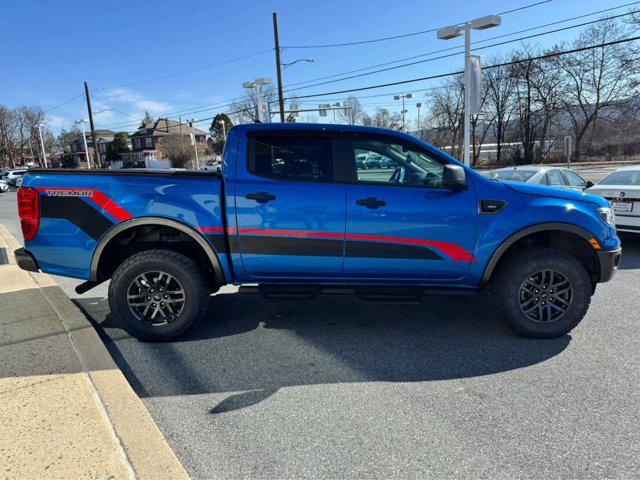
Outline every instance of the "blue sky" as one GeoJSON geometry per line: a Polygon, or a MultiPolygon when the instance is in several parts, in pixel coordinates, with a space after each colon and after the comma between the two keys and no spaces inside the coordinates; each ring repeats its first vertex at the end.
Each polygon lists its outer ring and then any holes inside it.
{"type": "MultiPolygon", "coordinates": [[[[495,0],[491,2],[468,0],[449,0],[445,2],[406,0],[391,2],[387,0],[259,1],[113,1],[107,2],[4,0],[0,20],[0,104],[10,107],[26,104],[51,108],[83,92],[83,80],[88,82],[95,96],[117,111],[105,111],[95,116],[97,127],[132,131],[146,109],[156,115],[205,118],[226,108],[203,109],[225,102],[242,94],[241,82],[264,76],[276,78],[273,52],[259,53],[246,59],[211,68],[204,68],[219,62],[273,48],[271,12],[278,12],[282,46],[348,42],[425,30],[531,4],[536,0],[495,0]],[[194,69],[198,71],[163,79],[157,78],[194,69]]],[[[282,62],[289,62],[301,58],[313,58],[316,63],[300,63],[284,70],[284,85],[300,82],[462,44],[462,40],[438,41],[434,32],[396,40],[350,47],[315,49],[284,49],[282,62]]],[[[536,7],[504,15],[501,28],[474,32],[473,40],[479,40],[623,4],[631,0],[555,0],[536,7]]],[[[302,84],[294,91],[299,95],[344,89],[447,72],[462,67],[463,59],[461,55],[341,82],[304,89],[302,84]]],[[[381,97],[360,99],[367,109],[372,110],[378,105],[394,110],[393,94],[436,86],[436,81],[425,81],[406,86],[372,90],[356,94],[363,96],[386,94],[381,97]]],[[[56,131],[87,115],[84,100],[80,97],[49,111],[51,129],[56,131]]],[[[530,40],[531,44],[546,46],[573,39],[583,29],[574,29],[530,40]]],[[[499,51],[507,52],[518,46],[514,43],[478,52],[484,57],[499,51]]],[[[347,94],[307,102],[302,106],[309,109],[329,100],[338,101],[347,94]]],[[[94,111],[108,108],[94,99],[94,111]]],[[[569,25],[597,18],[590,17],[558,26],[569,25]]],[[[413,97],[419,102],[424,94],[418,91],[413,97]]],[[[415,114],[414,101],[410,106],[410,116],[415,114]]],[[[557,28],[549,27],[531,33],[557,28]]]]}

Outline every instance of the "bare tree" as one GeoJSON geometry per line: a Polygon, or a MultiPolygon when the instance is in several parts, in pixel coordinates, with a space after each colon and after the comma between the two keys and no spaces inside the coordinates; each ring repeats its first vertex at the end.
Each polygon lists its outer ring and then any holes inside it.
{"type": "MultiPolygon", "coordinates": [[[[638,86],[637,75],[638,63],[635,57],[635,49],[627,44],[616,44],[583,51],[569,55],[556,57],[555,63],[562,73],[559,97],[563,110],[567,116],[575,142],[575,158],[579,159],[583,151],[584,143],[591,128],[593,133],[597,121],[609,121],[633,106],[631,101],[637,92],[638,86]]],[[[586,30],[572,43],[572,47],[577,48],[604,43],[623,38],[627,32],[626,28],[611,19],[592,25],[586,30]]]]}
{"type": "Polygon", "coordinates": [[[16,165],[17,156],[19,151],[16,137],[17,139],[18,122],[17,124],[15,113],[1,105],[0,107],[0,160],[2,161],[2,165],[14,168],[16,165]]]}
{"type": "Polygon", "coordinates": [[[396,112],[391,113],[388,109],[384,108],[378,107],[372,116],[366,118],[364,124],[368,126],[373,126],[381,128],[392,129],[398,129],[401,124],[401,117],[400,113],[396,112]]]}
{"type": "Polygon", "coordinates": [[[356,125],[360,125],[364,123],[364,119],[366,118],[366,114],[363,109],[361,105],[359,100],[354,96],[349,96],[342,103],[345,108],[338,110],[337,114],[340,121],[350,124],[356,125]]]}
{"type": "Polygon", "coordinates": [[[169,160],[173,168],[192,168],[195,160],[195,154],[193,146],[180,135],[173,134],[163,136],[161,142],[158,148],[169,160]]]}
{"type": "Polygon", "coordinates": [[[461,139],[463,124],[464,94],[462,77],[457,76],[453,78],[445,80],[440,87],[429,91],[426,96],[429,105],[428,109],[431,126],[431,135],[430,141],[439,147],[448,150],[450,154],[459,158],[461,150],[461,139]]]}
{"type": "MultiPolygon", "coordinates": [[[[498,165],[502,162],[503,150],[511,113],[512,113],[515,89],[514,82],[508,66],[499,66],[484,71],[484,83],[486,86],[486,97],[484,109],[487,114],[493,118],[492,127],[492,131],[496,144],[496,161],[498,165]]],[[[492,65],[505,63],[507,59],[503,56],[497,55],[490,58],[488,63],[492,65]]]]}

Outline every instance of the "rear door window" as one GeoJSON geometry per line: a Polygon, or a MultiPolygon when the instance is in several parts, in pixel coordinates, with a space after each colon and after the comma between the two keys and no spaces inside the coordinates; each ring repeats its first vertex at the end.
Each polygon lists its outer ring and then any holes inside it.
{"type": "Polygon", "coordinates": [[[547,172],[550,187],[551,186],[558,187],[562,187],[566,186],[563,176],[560,170],[556,169],[552,169],[547,172]]]}
{"type": "Polygon", "coordinates": [[[257,136],[249,138],[248,161],[248,170],[252,173],[260,176],[293,181],[313,181],[328,182],[333,180],[332,156],[333,140],[328,138],[295,135],[297,136],[257,136]]]}
{"type": "Polygon", "coordinates": [[[572,187],[585,188],[586,184],[584,180],[579,176],[573,172],[568,170],[564,170],[563,173],[568,185],[572,187]]]}

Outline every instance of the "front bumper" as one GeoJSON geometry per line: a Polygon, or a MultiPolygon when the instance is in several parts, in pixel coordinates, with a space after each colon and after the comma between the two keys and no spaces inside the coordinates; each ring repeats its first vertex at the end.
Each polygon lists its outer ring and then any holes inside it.
{"type": "Polygon", "coordinates": [[[600,274],[599,283],[603,283],[612,279],[618,267],[620,261],[622,248],[617,248],[617,249],[605,251],[597,251],[600,268],[600,274]]]}
{"type": "Polygon", "coordinates": [[[16,250],[15,249],[14,254],[17,265],[22,269],[28,271],[35,272],[39,272],[39,267],[36,260],[30,252],[23,248],[20,248],[16,250]]]}

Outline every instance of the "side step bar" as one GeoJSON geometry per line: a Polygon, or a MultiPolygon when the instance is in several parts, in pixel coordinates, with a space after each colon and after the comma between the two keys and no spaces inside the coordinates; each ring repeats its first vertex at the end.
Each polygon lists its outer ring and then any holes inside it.
{"type": "Polygon", "coordinates": [[[312,299],[322,295],[350,295],[359,297],[363,301],[385,303],[419,303],[424,296],[474,296],[476,291],[472,289],[450,288],[438,288],[414,286],[364,286],[330,285],[292,285],[270,284],[249,285],[239,287],[239,293],[248,294],[258,294],[267,299],[312,299]]]}

